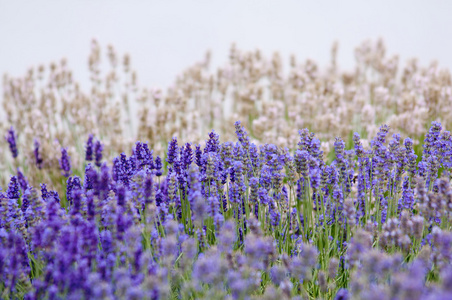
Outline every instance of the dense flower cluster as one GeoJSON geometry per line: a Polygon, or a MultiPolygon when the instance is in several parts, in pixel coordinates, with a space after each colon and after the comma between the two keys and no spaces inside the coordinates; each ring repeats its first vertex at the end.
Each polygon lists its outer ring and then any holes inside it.
{"type": "MultiPolygon", "coordinates": [[[[295,149],[281,148],[271,144],[255,145],[240,122],[235,123],[237,142],[220,142],[220,136],[212,130],[204,145],[180,144],[175,137],[169,143],[165,159],[155,156],[148,143],[136,142],[130,154],[122,153],[110,164],[101,161],[103,145],[90,134],[85,146],[84,173],[72,172],[70,158],[65,147],[61,151],[59,180],[65,182],[63,194],[53,189],[49,182],[43,182],[37,190],[19,169],[11,178],[6,191],[0,194],[0,297],[7,299],[166,299],[171,298],[194,299],[310,299],[448,299],[452,297],[452,234],[451,230],[452,218],[452,135],[435,121],[425,136],[422,156],[416,157],[411,138],[402,141],[398,133],[389,138],[390,127],[382,125],[368,147],[363,145],[357,132],[353,137],[354,149],[349,149],[340,137],[334,140],[334,158],[330,164],[320,148],[320,141],[307,129],[300,130],[298,145],[295,149]]],[[[36,162],[39,166],[39,143],[35,143],[36,162]]],[[[11,145],[15,135],[11,129],[6,141],[11,145]]],[[[11,147],[13,155],[18,149],[11,147]]]]}

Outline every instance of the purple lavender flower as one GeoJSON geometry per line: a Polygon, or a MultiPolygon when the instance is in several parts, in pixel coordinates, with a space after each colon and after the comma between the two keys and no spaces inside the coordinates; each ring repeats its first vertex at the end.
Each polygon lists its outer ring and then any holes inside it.
{"type": "Polygon", "coordinates": [[[62,171],[62,175],[66,177],[69,177],[71,173],[71,166],[70,157],[67,152],[67,148],[62,148],[61,151],[61,158],[59,162],[60,162],[60,168],[62,171]]]}
{"type": "Polygon", "coordinates": [[[47,201],[50,195],[50,194],[47,189],[47,185],[43,183],[44,184],[40,184],[41,190],[41,196],[44,201],[47,201]]]}
{"type": "Polygon", "coordinates": [[[340,177],[340,181],[345,183],[348,184],[349,182],[347,179],[347,162],[346,158],[347,154],[347,151],[345,151],[345,145],[344,141],[340,138],[336,137],[334,145],[335,150],[336,158],[335,162],[339,171],[340,177]]]}
{"type": "Polygon", "coordinates": [[[239,189],[236,183],[231,182],[229,186],[229,192],[228,199],[230,203],[235,204],[240,204],[241,202],[241,198],[239,193],[239,189]]]}
{"type": "Polygon", "coordinates": [[[17,170],[18,174],[17,176],[19,184],[21,188],[22,192],[24,192],[28,187],[28,181],[26,177],[24,175],[20,170],[19,167],[17,170]]]}
{"type": "Polygon", "coordinates": [[[437,148],[437,144],[439,140],[440,133],[442,128],[441,123],[433,121],[431,124],[432,125],[425,137],[423,147],[424,148],[423,153],[423,160],[425,161],[431,155],[436,154],[437,148]]]}
{"type": "Polygon", "coordinates": [[[41,169],[42,167],[43,160],[39,151],[40,143],[35,138],[34,143],[34,152],[35,162],[38,168],[41,169]]]}
{"type": "Polygon", "coordinates": [[[206,254],[208,255],[201,255],[195,263],[193,269],[193,273],[192,275],[194,280],[201,283],[211,284],[215,284],[220,282],[222,276],[221,267],[221,260],[217,253],[212,255],[206,254]]]}
{"type": "Polygon", "coordinates": [[[243,169],[243,165],[241,161],[235,161],[233,164],[233,170],[235,179],[234,181],[237,185],[241,194],[244,194],[246,190],[246,187],[244,181],[243,174],[244,170],[243,169]]]}
{"type": "Polygon", "coordinates": [[[16,135],[13,127],[11,125],[11,128],[9,129],[5,138],[9,145],[10,150],[14,159],[15,158],[18,156],[18,151],[16,141],[16,135]]]}
{"type": "Polygon", "coordinates": [[[420,161],[418,165],[418,175],[422,178],[426,179],[428,175],[428,163],[424,161],[420,161]]]}
{"type": "Polygon", "coordinates": [[[133,153],[135,157],[138,161],[142,162],[144,158],[143,147],[143,143],[139,141],[138,140],[135,144],[135,149],[133,149],[133,153]]]}
{"type": "Polygon", "coordinates": [[[85,168],[85,174],[84,185],[85,191],[91,190],[95,188],[97,184],[98,179],[98,175],[96,171],[91,163],[89,163],[85,168]]]}
{"type": "Polygon", "coordinates": [[[201,167],[202,165],[202,161],[201,163],[202,158],[202,154],[201,145],[200,146],[199,144],[195,146],[195,162],[198,167],[201,167]]]}
{"type": "Polygon", "coordinates": [[[400,207],[398,208],[399,212],[403,209],[407,209],[411,210],[413,207],[415,199],[414,200],[414,195],[413,191],[410,186],[409,177],[405,177],[402,186],[402,197],[399,201],[399,205],[400,207]]]}
{"type": "Polygon", "coordinates": [[[268,190],[272,188],[272,174],[271,169],[268,165],[264,165],[261,170],[261,176],[259,180],[260,185],[264,188],[268,190]]]}
{"type": "Polygon", "coordinates": [[[252,287],[249,281],[242,277],[242,273],[238,271],[233,270],[229,270],[227,277],[228,285],[231,291],[231,292],[233,299],[243,299],[247,292],[252,289],[252,287]]]}
{"type": "Polygon", "coordinates": [[[344,150],[345,148],[345,144],[343,140],[339,137],[336,137],[335,140],[334,145],[336,157],[337,161],[342,160],[345,158],[345,154],[344,150]]]}
{"type": "Polygon", "coordinates": [[[60,198],[58,192],[56,191],[51,190],[49,193],[49,197],[55,200],[55,202],[60,203],[60,198]]]}
{"type": "Polygon", "coordinates": [[[412,139],[408,137],[404,140],[404,144],[407,154],[412,152],[413,150],[413,143],[412,139]]]}
{"type": "Polygon", "coordinates": [[[439,163],[438,158],[435,154],[434,156],[429,156],[427,159],[427,172],[428,176],[427,177],[427,183],[426,181],[427,186],[434,182],[438,175],[438,170],[440,166],[440,161],[439,163]]]}
{"type": "Polygon", "coordinates": [[[69,177],[67,181],[66,196],[66,197],[70,204],[72,204],[73,199],[72,196],[72,192],[75,190],[81,190],[82,188],[80,178],[77,176],[72,176],[74,177],[69,177]]]}
{"type": "Polygon", "coordinates": [[[306,280],[307,281],[311,280],[312,275],[311,272],[316,263],[318,254],[316,248],[308,244],[302,244],[301,253],[297,256],[292,257],[289,268],[292,276],[298,280],[302,281],[306,280]]]}
{"type": "Polygon", "coordinates": [[[255,172],[260,169],[261,163],[261,162],[259,158],[259,155],[257,147],[253,142],[250,146],[250,157],[253,169],[255,172]]]}
{"type": "Polygon", "coordinates": [[[114,181],[118,181],[120,179],[121,165],[120,159],[118,157],[114,157],[116,158],[113,158],[112,177],[114,181]]]}
{"type": "Polygon", "coordinates": [[[356,131],[353,136],[353,140],[355,149],[355,152],[359,159],[360,158],[361,158],[365,153],[364,149],[360,140],[360,136],[356,131]]]}
{"type": "Polygon", "coordinates": [[[279,225],[281,217],[281,213],[278,210],[275,204],[274,203],[270,205],[269,205],[270,223],[273,227],[277,227],[279,225]]]}
{"type": "Polygon", "coordinates": [[[112,234],[110,230],[105,230],[100,233],[100,240],[103,252],[108,253],[112,252],[114,250],[113,247],[114,242],[113,239],[112,234]]]}
{"type": "Polygon", "coordinates": [[[71,208],[71,215],[76,215],[80,213],[81,212],[82,204],[82,190],[78,189],[72,191],[72,200],[73,200],[71,208]]]}
{"type": "Polygon", "coordinates": [[[162,169],[163,165],[160,157],[158,155],[155,160],[155,164],[156,176],[160,177],[163,174],[162,169]]]}
{"type": "Polygon", "coordinates": [[[308,175],[308,165],[309,155],[308,151],[304,150],[298,150],[296,151],[295,160],[297,171],[298,173],[302,175],[303,178],[306,178],[308,175]]]}
{"type": "Polygon", "coordinates": [[[121,153],[119,159],[118,157],[114,158],[113,163],[113,179],[116,181],[121,181],[124,185],[128,186],[129,184],[129,179],[133,176],[135,169],[136,165],[134,163],[134,157],[132,156],[128,159],[125,153],[121,153]]]}
{"type": "Polygon", "coordinates": [[[110,176],[109,169],[106,163],[103,163],[101,167],[99,178],[98,186],[98,190],[97,191],[100,199],[104,199],[107,197],[108,193],[110,190],[110,180],[111,182],[110,176]]]}
{"type": "Polygon", "coordinates": [[[282,281],[286,278],[287,274],[287,269],[280,265],[274,265],[270,270],[270,277],[275,285],[278,286],[280,285],[282,281]]]}
{"type": "Polygon", "coordinates": [[[218,153],[220,150],[220,146],[219,137],[218,133],[217,135],[213,129],[211,133],[209,133],[209,138],[210,139],[206,140],[206,145],[204,149],[204,153],[213,152],[218,153]]]}
{"type": "Polygon", "coordinates": [[[311,169],[309,173],[310,181],[311,186],[314,190],[315,191],[319,189],[321,180],[321,176],[320,169],[318,168],[313,168],[315,169],[311,169]]]}
{"type": "Polygon", "coordinates": [[[177,140],[174,136],[171,141],[168,143],[167,160],[168,164],[171,165],[178,159],[178,145],[177,140]]]}
{"type": "Polygon", "coordinates": [[[207,214],[211,217],[213,218],[219,213],[220,205],[218,197],[214,196],[212,196],[207,199],[208,208],[207,206],[207,214]]]}
{"type": "Polygon", "coordinates": [[[21,209],[23,213],[25,213],[30,204],[30,190],[28,187],[23,193],[22,197],[21,201],[22,199],[21,209]]]}
{"type": "Polygon", "coordinates": [[[245,129],[245,128],[241,126],[241,122],[236,120],[235,124],[236,134],[241,145],[244,151],[245,160],[244,161],[245,165],[247,165],[248,164],[250,147],[250,140],[248,134],[245,129]]]}
{"type": "Polygon", "coordinates": [[[344,215],[346,219],[348,224],[351,226],[355,225],[356,219],[356,212],[355,205],[352,198],[347,198],[344,203],[344,215]]]}
{"type": "Polygon", "coordinates": [[[388,133],[390,128],[387,124],[380,126],[379,130],[376,137],[375,138],[371,140],[371,144],[372,150],[374,150],[383,145],[386,141],[386,137],[388,133]]]}
{"type": "Polygon", "coordinates": [[[88,161],[92,161],[93,159],[93,150],[94,152],[93,145],[93,136],[94,135],[90,134],[86,143],[86,151],[85,160],[88,161]]]}
{"type": "Polygon", "coordinates": [[[12,176],[10,180],[7,192],[7,197],[10,199],[18,199],[20,196],[20,190],[19,183],[16,176],[12,176]]]}
{"type": "Polygon", "coordinates": [[[190,189],[188,192],[188,199],[191,207],[193,211],[193,215],[198,225],[202,224],[204,218],[207,211],[206,202],[203,197],[202,191],[201,190],[202,188],[200,180],[200,175],[197,167],[195,166],[190,169],[189,174],[190,189]]]}
{"type": "Polygon", "coordinates": [[[438,151],[438,155],[444,168],[445,168],[447,172],[451,173],[452,165],[452,137],[450,131],[444,131],[441,135],[437,145],[438,151]]]}
{"type": "Polygon", "coordinates": [[[257,178],[254,177],[249,180],[250,192],[249,198],[249,202],[255,205],[256,209],[255,213],[257,218],[257,216],[258,210],[257,212],[259,193],[259,183],[257,178]]]}
{"type": "Polygon", "coordinates": [[[259,200],[262,205],[269,205],[271,199],[270,198],[268,194],[268,190],[262,187],[258,189],[259,200]]]}
{"type": "Polygon", "coordinates": [[[219,232],[218,241],[218,246],[221,251],[227,253],[231,252],[233,248],[233,244],[234,244],[237,238],[237,236],[236,223],[230,220],[229,220],[224,223],[219,232]]]}
{"type": "Polygon", "coordinates": [[[5,244],[2,244],[2,249],[5,249],[3,253],[0,256],[2,259],[4,265],[1,272],[5,270],[2,279],[4,283],[11,291],[15,291],[16,285],[19,281],[21,277],[21,275],[26,274],[30,271],[29,263],[28,263],[26,247],[23,238],[18,232],[12,231],[8,233],[8,234],[5,240],[5,244]]]}
{"type": "Polygon", "coordinates": [[[191,148],[191,144],[186,142],[185,147],[183,147],[182,158],[182,163],[185,170],[189,170],[188,169],[193,161],[193,152],[191,148]]]}
{"type": "Polygon", "coordinates": [[[175,200],[175,199],[177,195],[177,186],[176,173],[172,172],[168,175],[167,180],[168,184],[167,195],[171,203],[172,202],[175,200]]]}
{"type": "Polygon", "coordinates": [[[350,299],[350,297],[349,293],[347,289],[341,288],[337,293],[334,299],[335,300],[346,300],[350,299]]]}
{"type": "Polygon", "coordinates": [[[97,140],[94,145],[95,164],[97,167],[101,167],[102,163],[102,159],[103,155],[102,156],[103,146],[99,140],[97,140]]]}
{"type": "Polygon", "coordinates": [[[323,163],[323,151],[319,150],[321,149],[321,143],[319,139],[315,138],[313,138],[311,142],[310,151],[310,155],[313,157],[318,161],[323,163]]]}
{"type": "Polygon", "coordinates": [[[144,162],[151,170],[154,169],[154,162],[153,155],[153,151],[149,149],[149,147],[147,143],[144,143],[143,145],[142,152],[143,152],[142,154],[144,162]]]}
{"type": "Polygon", "coordinates": [[[118,206],[122,207],[125,206],[126,202],[126,191],[127,193],[125,186],[120,184],[117,188],[116,190],[116,194],[117,202],[118,206]]]}
{"type": "Polygon", "coordinates": [[[314,136],[314,134],[309,132],[310,131],[306,128],[299,130],[300,140],[300,141],[298,144],[299,150],[302,151],[306,151],[310,152],[311,148],[311,143],[314,136]]]}
{"type": "Polygon", "coordinates": [[[149,204],[154,202],[155,200],[155,187],[152,174],[147,174],[144,180],[144,190],[145,204],[149,204]]]}
{"type": "Polygon", "coordinates": [[[210,152],[208,153],[204,153],[202,156],[202,163],[201,172],[203,175],[203,180],[207,179],[209,181],[215,180],[219,177],[218,174],[218,155],[214,152],[210,152]]]}
{"type": "Polygon", "coordinates": [[[416,172],[416,165],[417,155],[412,152],[407,155],[407,169],[408,175],[412,178],[415,176],[416,172]]]}
{"type": "Polygon", "coordinates": [[[386,221],[388,210],[388,202],[386,198],[382,195],[380,196],[380,200],[381,218],[381,223],[387,222],[386,221]]]}
{"type": "MultiPolygon", "coordinates": [[[[88,191],[86,196],[87,214],[89,220],[93,220],[96,214],[96,206],[94,200],[94,195],[93,191],[88,191]]],[[[97,247],[97,242],[96,245],[97,247]]]]}
{"type": "Polygon", "coordinates": [[[280,157],[276,154],[268,154],[267,157],[268,155],[267,165],[271,167],[271,177],[272,186],[278,191],[280,191],[282,184],[282,174],[280,173],[283,167],[284,159],[283,157],[282,162],[281,164],[280,159],[280,157]]]}

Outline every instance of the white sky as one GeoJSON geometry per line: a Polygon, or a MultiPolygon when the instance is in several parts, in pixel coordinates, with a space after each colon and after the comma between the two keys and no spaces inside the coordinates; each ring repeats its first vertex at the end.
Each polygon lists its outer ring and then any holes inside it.
{"type": "Polygon", "coordinates": [[[345,70],[353,65],[353,48],[366,38],[375,39],[380,36],[385,39],[388,53],[399,53],[403,62],[409,57],[418,57],[423,65],[436,58],[442,66],[452,68],[452,1],[415,1],[411,0],[395,1],[339,1],[229,0],[225,1],[207,0],[162,0],[150,1],[126,0],[122,1],[106,0],[49,1],[0,0],[0,74],[7,72],[13,75],[22,75],[30,66],[46,63],[66,57],[70,68],[74,70],[75,79],[84,83],[88,80],[87,63],[91,40],[94,36],[104,48],[112,43],[120,53],[131,53],[133,67],[137,70],[139,83],[143,86],[163,88],[171,84],[176,75],[184,68],[201,59],[207,49],[212,49],[214,65],[225,62],[231,42],[236,42],[239,48],[249,50],[261,48],[267,55],[278,49],[287,62],[291,53],[295,53],[299,59],[311,58],[325,65],[329,60],[330,46],[335,39],[340,42],[338,65],[345,70]]]}

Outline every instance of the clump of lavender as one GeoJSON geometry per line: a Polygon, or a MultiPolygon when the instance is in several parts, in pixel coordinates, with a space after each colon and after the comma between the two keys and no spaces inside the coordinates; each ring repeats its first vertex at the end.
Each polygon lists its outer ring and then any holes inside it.
{"type": "MultiPolygon", "coordinates": [[[[20,170],[11,178],[6,192],[0,194],[0,291],[1,295],[8,298],[97,297],[124,298],[196,298],[304,297],[334,299],[369,298],[375,294],[387,298],[446,297],[452,258],[452,235],[451,231],[452,191],[448,175],[435,172],[431,157],[444,157],[443,151],[435,152],[443,141],[436,128],[429,133],[428,159],[418,166],[412,162],[413,142],[406,139],[403,146],[397,134],[385,145],[389,128],[383,125],[371,143],[372,149],[368,151],[357,133],[353,137],[354,151],[347,150],[345,140],[335,139],[335,158],[332,162],[324,161],[318,141],[307,129],[301,130],[298,149],[282,149],[272,144],[258,146],[251,144],[245,129],[237,122],[238,143],[220,143],[219,136],[212,130],[204,148],[199,145],[193,151],[190,143],[179,147],[175,138],[168,143],[167,165],[144,143],[137,141],[130,156],[123,153],[114,158],[111,171],[106,162],[96,168],[93,163],[87,163],[83,177],[71,176],[72,168],[66,147],[61,150],[60,166],[65,183],[63,191],[42,182],[39,194],[20,170]]],[[[97,163],[97,141],[92,140],[86,157],[97,163]]]]}

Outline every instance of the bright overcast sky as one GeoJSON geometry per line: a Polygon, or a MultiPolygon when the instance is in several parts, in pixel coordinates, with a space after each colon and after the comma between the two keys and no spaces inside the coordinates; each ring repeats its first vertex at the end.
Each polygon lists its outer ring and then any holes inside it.
{"type": "Polygon", "coordinates": [[[46,63],[66,57],[78,81],[87,82],[87,60],[91,40],[94,36],[104,48],[109,44],[113,44],[119,52],[131,54],[132,64],[138,73],[140,84],[150,87],[167,87],[181,70],[202,58],[205,51],[211,48],[215,65],[224,62],[231,43],[236,42],[239,48],[249,50],[259,48],[268,54],[278,49],[287,61],[292,52],[300,59],[311,58],[323,64],[329,61],[330,46],[335,39],[339,41],[339,65],[344,69],[353,66],[353,48],[366,38],[384,37],[389,53],[400,53],[402,61],[415,56],[425,65],[435,58],[445,67],[452,68],[452,1],[345,1],[225,0],[196,0],[120,1],[106,0],[42,1],[0,0],[0,75],[7,71],[13,75],[22,75],[30,66],[46,63]]]}

